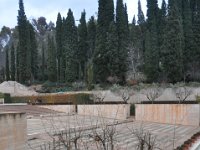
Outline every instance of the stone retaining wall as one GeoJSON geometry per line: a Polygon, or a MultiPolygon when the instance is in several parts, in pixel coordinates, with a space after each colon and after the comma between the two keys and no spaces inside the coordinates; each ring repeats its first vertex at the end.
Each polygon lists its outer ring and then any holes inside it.
{"type": "Polygon", "coordinates": [[[26,150],[26,146],[27,132],[27,127],[26,114],[24,113],[0,113],[0,150],[26,150]]]}
{"type": "Polygon", "coordinates": [[[81,115],[91,115],[103,117],[119,119],[127,119],[130,115],[130,105],[128,104],[111,104],[113,105],[106,104],[108,105],[105,104],[101,105],[78,105],[78,114],[81,115]]]}
{"type": "Polygon", "coordinates": [[[136,104],[136,117],[135,115],[136,120],[145,121],[162,123],[169,124],[186,125],[199,126],[200,124],[200,105],[198,104],[136,104]]]}
{"type": "Polygon", "coordinates": [[[75,113],[75,105],[41,105],[38,107],[45,108],[55,111],[69,114],[75,113]]]}

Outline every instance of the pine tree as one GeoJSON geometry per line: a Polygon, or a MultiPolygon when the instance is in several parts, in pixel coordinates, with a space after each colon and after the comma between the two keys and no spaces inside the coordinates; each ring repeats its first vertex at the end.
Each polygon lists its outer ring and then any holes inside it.
{"type": "Polygon", "coordinates": [[[10,79],[10,68],[9,55],[9,49],[7,46],[6,51],[6,80],[9,81],[10,79]]]}
{"type": "Polygon", "coordinates": [[[176,82],[180,81],[183,77],[183,50],[184,46],[183,30],[181,16],[178,9],[177,4],[175,0],[171,1],[169,1],[169,14],[167,22],[166,30],[165,34],[165,38],[163,46],[162,56],[162,66],[164,70],[164,72],[169,82],[176,82]]]}
{"type": "Polygon", "coordinates": [[[98,14],[97,27],[96,44],[93,62],[94,62],[94,72],[95,80],[98,82],[105,82],[109,74],[109,70],[107,65],[108,59],[109,58],[105,55],[107,54],[106,49],[107,37],[107,33],[109,29],[109,26],[112,21],[114,21],[114,7],[113,0],[99,0],[98,14]]]}
{"type": "Polygon", "coordinates": [[[94,54],[95,47],[96,35],[96,25],[95,21],[94,16],[92,16],[89,21],[88,24],[88,29],[87,27],[88,31],[88,44],[89,48],[88,49],[88,53],[87,55],[88,59],[92,59],[94,54]]]}
{"type": "Polygon", "coordinates": [[[73,13],[71,10],[72,9],[69,9],[68,14],[66,20],[66,43],[65,47],[66,57],[66,63],[65,80],[68,82],[74,82],[78,77],[78,60],[77,56],[78,48],[77,43],[78,45],[78,40],[77,27],[76,27],[74,18],[73,13]]]}
{"type": "Polygon", "coordinates": [[[87,53],[88,55],[87,49],[88,51],[87,33],[86,18],[85,19],[86,15],[85,10],[84,10],[81,15],[80,23],[78,27],[78,40],[79,38],[78,44],[79,48],[78,46],[78,51],[77,55],[79,64],[79,79],[85,79],[86,71],[87,53]]]}
{"type": "Polygon", "coordinates": [[[56,82],[57,78],[56,62],[56,50],[54,42],[54,39],[52,37],[48,36],[48,57],[47,62],[48,76],[48,80],[52,82],[56,82]]]}
{"type": "Polygon", "coordinates": [[[15,64],[16,66],[15,57],[15,49],[13,44],[12,43],[11,50],[11,80],[14,81],[15,81],[15,76],[16,70],[15,67],[16,69],[15,64]]]}
{"type": "Polygon", "coordinates": [[[123,0],[117,0],[116,13],[116,23],[118,34],[118,46],[119,64],[119,68],[118,70],[120,71],[118,75],[118,76],[122,82],[125,82],[125,73],[127,70],[127,58],[128,52],[127,47],[128,49],[129,34],[129,30],[127,24],[127,13],[125,7],[123,3],[123,0]]]}
{"type": "Polygon", "coordinates": [[[61,75],[62,70],[61,72],[62,67],[61,62],[61,58],[63,54],[62,51],[62,33],[63,35],[62,30],[62,20],[61,15],[62,14],[58,13],[56,24],[56,40],[57,52],[58,68],[58,81],[62,81],[60,80],[65,78],[64,77],[63,72],[61,75]]]}

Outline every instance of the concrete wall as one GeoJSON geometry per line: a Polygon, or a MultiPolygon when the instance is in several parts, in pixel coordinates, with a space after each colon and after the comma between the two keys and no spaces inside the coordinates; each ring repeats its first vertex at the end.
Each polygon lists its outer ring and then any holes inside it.
{"type": "Polygon", "coordinates": [[[59,112],[66,113],[70,114],[75,112],[75,105],[41,105],[38,107],[45,108],[55,111],[59,112]]]}
{"type": "Polygon", "coordinates": [[[25,143],[26,145],[27,133],[27,127],[26,114],[24,113],[0,113],[0,150],[26,150],[25,143]]]}
{"type": "Polygon", "coordinates": [[[130,105],[128,104],[117,104],[119,105],[115,104],[110,105],[106,104],[108,105],[104,104],[106,105],[78,105],[78,114],[81,115],[91,115],[105,117],[109,118],[122,119],[127,119],[130,115],[130,105]]]}
{"type": "Polygon", "coordinates": [[[145,121],[162,123],[171,124],[186,125],[199,126],[200,124],[200,105],[198,104],[136,104],[136,120],[145,121]]]}

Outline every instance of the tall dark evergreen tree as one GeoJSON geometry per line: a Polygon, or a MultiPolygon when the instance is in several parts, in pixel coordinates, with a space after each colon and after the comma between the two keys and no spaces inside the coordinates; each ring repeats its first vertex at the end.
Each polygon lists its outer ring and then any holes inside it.
{"type": "MultiPolygon", "coordinates": [[[[137,39],[138,37],[138,46],[137,46],[139,49],[141,56],[141,58],[144,58],[145,46],[145,40],[146,26],[146,22],[143,11],[142,12],[141,4],[140,0],[138,0],[138,22],[137,20],[138,28],[138,32],[137,37],[138,35],[137,39]]],[[[144,60],[145,59],[140,59],[143,61],[142,63],[143,65],[144,60]]]]}
{"type": "Polygon", "coordinates": [[[95,50],[93,62],[94,62],[94,75],[97,82],[105,82],[109,74],[109,70],[107,65],[108,59],[107,55],[106,57],[107,51],[106,53],[107,34],[111,22],[114,21],[114,7],[113,0],[99,0],[98,14],[97,27],[96,45],[95,50]]]}
{"type": "Polygon", "coordinates": [[[10,79],[10,68],[9,55],[9,49],[7,46],[6,51],[6,80],[9,81],[10,79]]]}
{"type": "Polygon", "coordinates": [[[56,25],[56,40],[57,52],[58,68],[58,81],[61,81],[61,78],[63,82],[64,77],[63,73],[60,72],[62,72],[61,69],[62,69],[61,60],[63,54],[62,51],[62,33],[63,35],[62,28],[62,20],[61,15],[62,14],[58,13],[56,25]]]}
{"type": "Polygon", "coordinates": [[[191,68],[192,68],[192,74],[191,74],[193,79],[198,80],[199,80],[198,77],[198,71],[200,64],[199,57],[200,59],[200,1],[198,0],[191,0],[192,19],[192,23],[193,37],[193,45],[194,47],[192,56],[193,62],[192,60],[193,64],[191,68]]]}
{"type": "Polygon", "coordinates": [[[141,7],[141,3],[140,0],[138,0],[138,22],[137,20],[138,25],[146,24],[145,23],[145,19],[144,14],[141,7]]]}
{"type": "Polygon", "coordinates": [[[86,67],[88,50],[87,33],[86,16],[85,10],[84,10],[81,15],[79,27],[78,25],[78,40],[79,38],[78,45],[78,51],[77,55],[79,64],[79,79],[84,79],[86,74],[86,67]]]}
{"type": "Polygon", "coordinates": [[[21,83],[25,83],[29,80],[30,76],[29,68],[28,65],[29,63],[27,62],[28,54],[29,49],[28,48],[29,45],[28,40],[30,38],[26,37],[28,36],[27,31],[28,26],[27,25],[27,20],[24,9],[23,0],[19,0],[19,4],[18,19],[18,23],[19,41],[19,52],[18,59],[19,63],[18,68],[19,72],[19,82],[21,83]]]}
{"type": "Polygon", "coordinates": [[[66,26],[67,28],[66,21],[66,20],[63,16],[62,23],[62,35],[61,40],[62,38],[62,44],[61,42],[62,46],[62,54],[60,60],[61,58],[60,63],[61,67],[60,68],[60,80],[63,82],[67,81],[65,80],[66,78],[65,79],[66,72],[65,74],[66,68],[66,57],[67,41],[67,30],[66,26]]]}
{"type": "Polygon", "coordinates": [[[78,48],[78,40],[77,27],[76,27],[74,18],[73,13],[71,10],[72,9],[69,9],[68,14],[66,20],[66,41],[65,45],[66,63],[65,80],[68,82],[74,82],[78,77],[78,60],[77,56],[78,48]]]}
{"type": "Polygon", "coordinates": [[[16,65],[15,59],[16,61],[15,56],[15,49],[13,43],[11,47],[11,53],[10,51],[11,57],[10,61],[11,59],[11,80],[14,81],[15,81],[16,65]]]}
{"type": "Polygon", "coordinates": [[[110,25],[110,26],[107,39],[107,49],[108,63],[107,61],[109,71],[109,75],[112,77],[117,77],[120,72],[119,67],[119,61],[118,44],[118,40],[117,36],[118,37],[116,25],[113,21],[110,25]]]}
{"type": "Polygon", "coordinates": [[[87,55],[88,59],[94,58],[93,57],[95,48],[96,34],[96,25],[95,21],[94,16],[92,16],[89,21],[88,24],[88,28],[87,26],[88,32],[88,44],[89,48],[88,49],[88,53],[87,55]]]}
{"type": "Polygon", "coordinates": [[[41,69],[42,77],[42,81],[45,81],[46,77],[46,65],[45,56],[45,52],[44,41],[42,44],[42,64],[41,69]]]}
{"type": "Polygon", "coordinates": [[[117,0],[116,11],[116,23],[118,34],[118,46],[119,64],[119,68],[118,70],[120,71],[118,75],[118,76],[123,83],[125,80],[125,73],[127,70],[127,58],[128,50],[127,50],[129,38],[129,30],[127,24],[127,13],[125,7],[123,3],[123,0],[117,0]]]}
{"type": "Polygon", "coordinates": [[[162,62],[162,66],[164,70],[166,76],[169,82],[174,82],[172,83],[179,81],[183,78],[183,48],[184,44],[183,30],[181,16],[179,12],[179,10],[177,6],[176,0],[172,0],[170,1],[169,2],[169,14],[167,22],[166,30],[165,34],[165,38],[163,46],[162,57],[163,55],[162,62]]]}
{"type": "Polygon", "coordinates": [[[147,18],[148,16],[147,23],[147,31],[145,43],[145,73],[147,77],[148,81],[152,82],[157,80],[159,76],[159,51],[158,38],[159,40],[158,33],[159,33],[158,28],[159,25],[158,24],[159,10],[157,2],[157,0],[147,0],[147,18]]]}
{"type": "Polygon", "coordinates": [[[57,75],[56,64],[57,66],[56,61],[56,50],[54,42],[54,39],[52,37],[48,36],[48,55],[47,62],[48,76],[48,80],[52,82],[56,82],[57,78],[57,75]]]}
{"type": "Polygon", "coordinates": [[[195,44],[193,40],[194,39],[193,35],[192,24],[192,14],[190,6],[190,4],[189,0],[183,0],[182,3],[183,8],[182,9],[182,17],[183,23],[184,39],[184,46],[185,46],[183,50],[183,55],[184,71],[184,76],[186,79],[188,69],[192,68],[190,67],[195,65],[193,60],[196,54],[194,54],[194,46],[195,44]],[[191,63],[192,62],[194,63],[191,63]]]}
{"type": "Polygon", "coordinates": [[[32,79],[30,80],[34,81],[33,80],[38,78],[38,55],[37,42],[35,32],[33,26],[29,23],[28,22],[29,28],[29,32],[30,38],[29,36],[30,42],[30,52],[31,68],[31,75],[32,79]]]}

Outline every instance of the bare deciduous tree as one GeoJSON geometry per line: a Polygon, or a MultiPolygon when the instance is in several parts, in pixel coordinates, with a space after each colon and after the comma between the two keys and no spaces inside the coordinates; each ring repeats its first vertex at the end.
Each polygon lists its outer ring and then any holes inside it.
{"type": "Polygon", "coordinates": [[[130,98],[134,95],[134,92],[132,88],[126,87],[122,87],[118,85],[113,85],[115,86],[111,89],[111,93],[112,92],[116,95],[121,97],[124,102],[127,103],[130,98]]]}
{"type": "Polygon", "coordinates": [[[143,90],[142,92],[146,97],[147,99],[153,103],[154,101],[162,95],[163,91],[163,89],[162,88],[157,86],[152,86],[154,87],[150,87],[143,90]]]}
{"type": "Polygon", "coordinates": [[[101,102],[99,103],[103,102],[106,96],[107,92],[105,91],[97,91],[93,92],[93,94],[91,95],[91,99],[95,101],[93,102],[101,102]]]}
{"type": "Polygon", "coordinates": [[[188,97],[192,94],[192,92],[191,88],[185,86],[183,87],[179,87],[175,89],[175,93],[176,97],[179,101],[179,103],[186,101],[188,97]]]}

